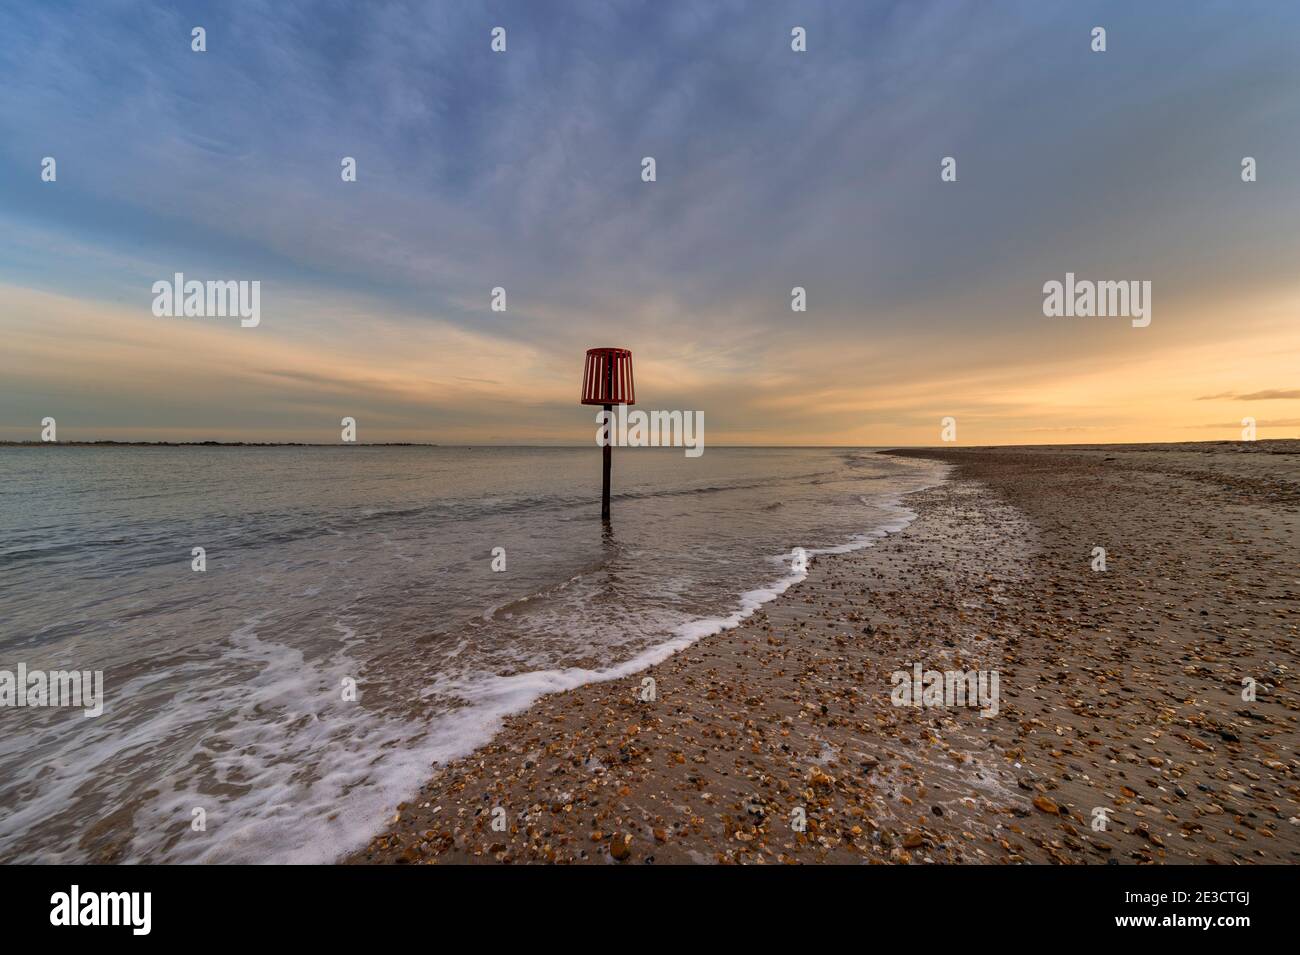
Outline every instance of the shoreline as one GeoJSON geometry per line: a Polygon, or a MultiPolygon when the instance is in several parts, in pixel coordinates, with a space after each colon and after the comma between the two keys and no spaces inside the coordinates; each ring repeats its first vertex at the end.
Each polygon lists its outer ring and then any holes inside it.
{"type": "Polygon", "coordinates": [[[885,451],[957,465],[946,482],[903,499],[917,520],[864,550],[816,558],[807,576],[733,628],[711,635],[636,674],[543,696],[469,756],[441,767],[378,836],[340,862],[1288,862],[1297,860],[1296,694],[1285,682],[1296,666],[1297,454],[1272,442],[1267,456],[1153,446],[885,451]],[[999,715],[982,718],[974,708],[894,707],[890,674],[920,664],[926,669],[996,670],[1001,676],[999,715]],[[1109,543],[1106,573],[1090,570],[1091,537],[1109,543]],[[1239,674],[1249,672],[1259,684],[1256,703],[1237,700],[1239,674]],[[645,677],[655,678],[656,700],[638,699],[645,677]],[[1090,828],[1100,807],[1109,822],[1103,833],[1090,828]],[[1224,582],[1254,593],[1253,602],[1237,598],[1224,582]],[[790,822],[799,809],[807,818],[801,833],[790,822]]]}

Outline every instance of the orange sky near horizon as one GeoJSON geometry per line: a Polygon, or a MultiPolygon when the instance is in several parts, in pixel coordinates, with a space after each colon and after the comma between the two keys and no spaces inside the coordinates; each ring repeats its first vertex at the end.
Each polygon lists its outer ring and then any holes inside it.
{"type": "MultiPolygon", "coordinates": [[[[793,326],[747,354],[710,353],[705,340],[661,345],[632,340],[639,407],[705,411],[706,443],[717,445],[939,445],[942,417],[956,418],[958,445],[1161,442],[1240,439],[1242,418],[1254,417],[1259,439],[1300,437],[1300,328],[1294,320],[1298,295],[1277,294],[1237,306],[1230,328],[1217,319],[1220,309],[1162,308],[1157,294],[1151,327],[1137,330],[1121,319],[1050,319],[1027,313],[1025,334],[1013,345],[991,338],[979,349],[962,340],[908,336],[808,341],[793,326]]],[[[449,444],[583,444],[591,441],[592,413],[577,403],[582,348],[543,348],[425,318],[419,324],[367,316],[362,302],[303,303],[295,314],[271,311],[258,328],[241,329],[236,320],[156,318],[150,312],[0,285],[7,337],[0,364],[10,399],[0,418],[0,439],[36,440],[44,416],[56,417],[60,440],[221,440],[335,442],[341,416],[355,417],[362,442],[407,441],[449,444]]]]}

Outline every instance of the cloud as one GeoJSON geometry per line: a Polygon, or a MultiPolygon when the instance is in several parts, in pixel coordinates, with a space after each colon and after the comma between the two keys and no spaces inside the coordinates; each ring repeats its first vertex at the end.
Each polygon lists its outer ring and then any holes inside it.
{"type": "MultiPolygon", "coordinates": [[[[1233,422],[1204,423],[1181,426],[1187,428],[1231,432],[1240,430],[1243,426],[1241,421],[1233,422]]],[[[1259,420],[1255,422],[1257,427],[1291,427],[1300,426],[1300,418],[1293,418],[1289,419],[1273,419],[1259,420]]]]}
{"type": "Polygon", "coordinates": [[[1231,399],[1243,401],[1268,400],[1300,399],[1300,389],[1270,389],[1244,394],[1229,392],[1200,397],[1195,400],[1231,399]]]}
{"type": "Polygon", "coordinates": [[[58,298],[63,346],[11,311],[2,322],[32,362],[0,382],[1,426],[23,429],[29,409],[60,393],[92,401],[104,428],[269,428],[289,436],[330,417],[338,401],[363,401],[399,435],[434,431],[565,440],[582,350],[596,344],[628,345],[637,353],[638,391],[662,406],[707,408],[713,432],[762,441],[851,441],[929,435],[935,415],[953,411],[995,437],[1086,430],[1106,437],[1187,423],[1186,395],[1213,388],[1242,401],[1296,393],[1227,391],[1262,376],[1238,343],[1255,342],[1270,363],[1295,350],[1293,214],[1300,181],[1283,170],[1247,190],[1222,144],[1246,141],[1263,156],[1300,155],[1297,127],[1269,119],[1294,113],[1300,74],[1287,29],[1300,9],[1254,18],[1163,4],[1098,3],[1115,45],[1103,58],[1087,52],[1087,25],[1066,7],[1032,2],[713,4],[646,2],[568,5],[562,18],[542,4],[331,4],[256,0],[188,5],[75,2],[0,13],[0,129],[0,279],[8,300],[26,306],[22,288],[58,298]],[[180,270],[195,277],[261,280],[266,328],[256,345],[213,328],[139,325],[132,316],[152,281],[180,270]],[[1152,328],[1043,319],[1039,288],[1067,272],[1154,281],[1152,328]],[[183,348],[213,349],[223,363],[191,370],[205,400],[170,400],[196,358],[183,348]],[[58,155],[59,183],[40,183],[33,157],[58,155]],[[809,29],[809,53],[789,51],[792,17],[809,29]],[[189,51],[192,24],[207,25],[209,53],[189,51]],[[488,29],[507,25],[509,52],[490,52],[488,29]],[[958,157],[958,183],[939,182],[939,159],[958,157]],[[659,182],[639,181],[643,155],[658,158],[659,182]],[[340,181],[341,157],[358,159],[359,182],[340,181]],[[808,289],[809,311],[789,311],[793,285],[808,289]],[[509,311],[488,310],[492,287],[508,289],[509,311]],[[1230,376],[1215,355],[1236,355],[1230,376]]]}

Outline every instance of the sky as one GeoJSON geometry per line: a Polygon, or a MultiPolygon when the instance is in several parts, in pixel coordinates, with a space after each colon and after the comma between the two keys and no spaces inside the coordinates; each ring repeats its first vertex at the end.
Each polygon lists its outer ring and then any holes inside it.
{"type": "Polygon", "coordinates": [[[36,440],[48,415],[62,439],[339,441],[341,418],[355,418],[359,440],[482,444],[590,444],[593,411],[577,404],[586,348],[624,346],[634,353],[638,408],[704,411],[708,444],[938,445],[948,416],[959,444],[1238,440],[1246,416],[1262,437],[1300,437],[1300,5],[1275,1],[779,2],[712,0],[350,3],[240,0],[206,3],[97,0],[0,5],[0,440],[36,440]],[[154,283],[181,272],[187,279],[260,282],[260,321],[154,315],[154,283]],[[1151,282],[1151,318],[1044,316],[1044,283],[1078,279],[1151,282]],[[806,289],[807,311],[791,311],[793,287],[806,289]],[[806,53],[790,49],[793,27],[806,30],[806,53]],[[356,159],[357,181],[342,180],[342,157],[356,159]],[[956,182],[940,178],[943,157],[956,159],[956,182]],[[1095,26],[1106,28],[1106,52],[1091,50],[1095,26]],[[1256,182],[1241,181],[1246,156],[1256,159],[1256,182]],[[43,158],[56,159],[56,181],[42,181],[43,158]],[[506,52],[490,48],[496,26],[506,29],[506,52]],[[656,181],[642,181],[645,156],[655,157],[656,181]],[[197,26],[206,30],[206,52],[190,48],[197,26]],[[506,289],[505,311],[490,308],[495,287],[506,289]]]}

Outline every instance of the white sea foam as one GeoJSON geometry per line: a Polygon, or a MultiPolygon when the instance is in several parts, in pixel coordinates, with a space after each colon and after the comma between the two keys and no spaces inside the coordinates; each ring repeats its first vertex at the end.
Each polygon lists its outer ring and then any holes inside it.
{"type": "MultiPolygon", "coordinates": [[[[440,695],[450,695],[471,702],[471,712],[456,713],[448,726],[439,726],[438,743],[428,750],[432,760],[443,763],[466,756],[492,739],[507,717],[524,711],[544,695],[623,678],[652,667],[708,637],[737,627],[758,610],[809,575],[806,571],[790,571],[769,585],[741,593],[737,608],[729,614],[692,620],[677,626],[668,639],[614,666],[599,669],[569,668],[531,671],[505,676],[481,674],[436,680],[432,690],[440,695]]],[[[805,549],[812,555],[841,555],[870,547],[883,538],[904,529],[917,517],[915,513],[901,504],[899,497],[872,503],[892,513],[890,517],[876,527],[837,546],[805,549]]],[[[361,845],[373,832],[372,826],[362,826],[341,846],[343,852],[361,845]]],[[[789,564],[793,555],[778,555],[772,559],[789,564]]],[[[416,789],[395,786],[407,797],[416,789]]],[[[932,486],[932,481],[917,488],[932,486]]]]}

